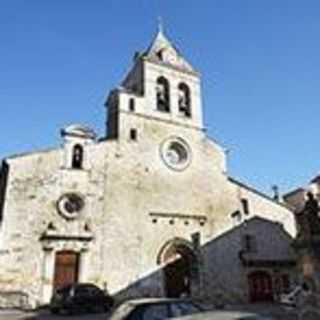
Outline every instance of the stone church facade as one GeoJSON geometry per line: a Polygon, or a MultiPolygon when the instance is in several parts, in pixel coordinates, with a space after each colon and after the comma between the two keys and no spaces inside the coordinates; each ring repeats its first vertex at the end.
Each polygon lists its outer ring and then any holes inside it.
{"type": "Polygon", "coordinates": [[[134,65],[120,86],[110,92],[106,103],[107,117],[106,136],[99,140],[92,129],[78,125],[72,125],[61,131],[62,144],[60,148],[8,157],[2,163],[0,178],[0,305],[36,306],[48,303],[54,289],[69,282],[93,282],[121,299],[130,296],[177,296],[184,294],[210,300],[221,299],[232,302],[251,301],[272,301],[279,290],[295,280],[295,255],[290,245],[296,231],[293,213],[283,204],[230,177],[227,170],[225,150],[207,136],[203,123],[200,75],[186,60],[160,29],[148,49],[134,57],[134,65]]]}

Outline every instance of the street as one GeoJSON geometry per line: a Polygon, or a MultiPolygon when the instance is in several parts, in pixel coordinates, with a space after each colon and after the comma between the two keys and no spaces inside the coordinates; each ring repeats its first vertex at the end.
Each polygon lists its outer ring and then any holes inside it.
{"type": "MultiPolygon", "coordinates": [[[[75,319],[84,320],[97,320],[108,319],[108,314],[104,313],[96,314],[72,315],[74,316],[64,315],[66,316],[58,315],[53,315],[47,310],[42,310],[35,312],[9,311],[0,311],[0,320],[71,320],[75,319]]],[[[254,305],[246,306],[248,305],[231,308],[232,309],[241,310],[249,310],[253,312],[257,312],[261,313],[265,315],[272,315],[275,320],[298,320],[294,310],[287,310],[281,306],[273,305],[254,305]]]]}

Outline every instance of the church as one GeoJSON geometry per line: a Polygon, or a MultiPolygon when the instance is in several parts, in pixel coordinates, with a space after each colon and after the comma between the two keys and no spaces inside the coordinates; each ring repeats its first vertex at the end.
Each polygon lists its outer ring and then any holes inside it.
{"type": "Polygon", "coordinates": [[[0,306],[12,306],[30,308],[47,304],[55,288],[74,282],[87,282],[94,283],[119,299],[141,296],[162,296],[177,297],[183,295],[215,302],[219,300],[232,303],[247,302],[267,302],[275,300],[278,294],[296,281],[296,257],[291,245],[296,229],[293,212],[280,199],[271,197],[229,176],[225,150],[207,135],[203,123],[201,88],[201,75],[185,58],[160,28],[147,49],[135,54],[133,65],[121,84],[110,92],[106,101],[106,131],[104,137],[98,137],[93,129],[80,125],[71,125],[61,129],[61,147],[6,157],[2,162],[0,174],[0,306]]]}

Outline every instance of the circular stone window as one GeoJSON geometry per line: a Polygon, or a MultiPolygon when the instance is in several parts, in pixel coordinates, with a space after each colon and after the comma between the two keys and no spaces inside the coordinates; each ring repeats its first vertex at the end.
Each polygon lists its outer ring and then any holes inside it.
{"type": "Polygon", "coordinates": [[[68,219],[72,219],[76,218],[81,210],[83,209],[84,205],[84,201],[82,197],[77,194],[73,193],[69,193],[62,196],[60,198],[57,202],[57,208],[59,213],[64,217],[68,219]]]}
{"type": "Polygon", "coordinates": [[[188,145],[185,141],[180,138],[170,138],[163,143],[161,149],[161,154],[162,158],[166,165],[175,170],[183,170],[190,164],[191,158],[191,153],[190,149],[188,145]]]}

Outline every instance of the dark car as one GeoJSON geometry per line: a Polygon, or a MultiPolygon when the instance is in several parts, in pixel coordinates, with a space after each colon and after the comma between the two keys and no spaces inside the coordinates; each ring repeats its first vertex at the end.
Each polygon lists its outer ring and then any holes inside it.
{"type": "Polygon", "coordinates": [[[182,299],[156,298],[144,298],[140,299],[129,300],[119,305],[110,316],[109,320],[156,320],[169,319],[175,317],[188,315],[198,313],[204,309],[196,303],[190,300],[182,299]]]}
{"type": "Polygon", "coordinates": [[[112,297],[104,293],[101,289],[96,286],[92,284],[87,284],[76,284],[70,285],[57,289],[54,293],[51,299],[50,305],[50,309],[52,313],[67,313],[69,314],[81,312],[105,312],[109,310],[112,306],[114,302],[112,297]]]}

